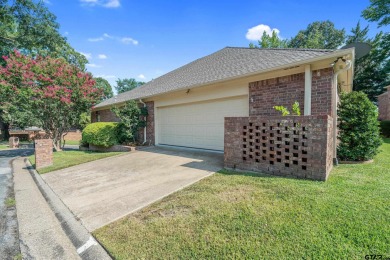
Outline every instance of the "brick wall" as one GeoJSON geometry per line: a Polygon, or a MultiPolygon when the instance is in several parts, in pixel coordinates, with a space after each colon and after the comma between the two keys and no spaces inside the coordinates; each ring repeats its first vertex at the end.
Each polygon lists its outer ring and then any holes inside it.
{"type": "Polygon", "coordinates": [[[120,120],[116,116],[111,110],[109,107],[108,109],[97,111],[93,111],[91,114],[91,121],[92,123],[100,121],[101,122],[117,122],[120,120]],[[98,117],[100,117],[100,120],[98,120],[98,117]]]}
{"type": "MultiPolygon", "coordinates": [[[[296,74],[249,83],[249,98],[250,102],[249,106],[250,111],[249,112],[250,116],[276,116],[281,114],[277,111],[272,106],[283,106],[288,107],[291,111],[291,106],[295,101],[299,102],[302,114],[304,110],[304,95],[305,77],[304,73],[296,74]]],[[[332,115],[332,80],[333,72],[331,68],[327,68],[312,72],[312,115],[332,115]]]]}
{"type": "Polygon", "coordinates": [[[261,171],[276,175],[311,179],[316,180],[326,180],[332,167],[332,117],[325,115],[321,116],[291,116],[287,117],[275,116],[267,117],[263,116],[241,117],[229,117],[225,118],[225,131],[224,164],[226,168],[255,171],[261,171]]]}
{"type": "MultiPolygon", "coordinates": [[[[146,139],[147,143],[146,144],[154,145],[155,143],[155,126],[154,121],[155,123],[154,116],[154,102],[152,101],[148,102],[145,102],[146,105],[148,110],[147,122],[146,139]]],[[[142,127],[139,132],[139,141],[142,142],[143,142],[144,138],[144,130],[142,127]]]]}
{"type": "Polygon", "coordinates": [[[75,131],[70,131],[64,135],[64,140],[67,141],[80,141],[82,137],[82,132],[79,130],[73,130],[75,131]]]}
{"type": "MultiPolygon", "coordinates": [[[[149,102],[145,102],[146,105],[148,110],[147,123],[147,135],[146,133],[147,139],[147,144],[154,145],[155,143],[155,135],[154,114],[154,103],[155,102],[151,101],[149,102]]],[[[100,122],[119,122],[119,118],[117,118],[113,112],[109,109],[105,109],[107,110],[93,111],[91,114],[91,121],[93,122],[97,122],[97,117],[99,114],[100,118],[100,122]]],[[[139,142],[143,142],[144,138],[143,136],[144,131],[142,127],[139,132],[139,142]]]]}
{"type": "Polygon", "coordinates": [[[38,169],[48,166],[52,165],[53,163],[53,144],[51,139],[38,139],[36,140],[35,141],[35,168],[38,169]]]}
{"type": "Polygon", "coordinates": [[[378,95],[378,100],[379,120],[390,120],[390,88],[388,91],[379,96],[378,95]]]}

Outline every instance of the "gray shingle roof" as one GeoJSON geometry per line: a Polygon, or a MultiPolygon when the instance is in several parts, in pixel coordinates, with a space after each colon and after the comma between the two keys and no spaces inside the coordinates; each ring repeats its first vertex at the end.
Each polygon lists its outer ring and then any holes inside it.
{"type": "Polygon", "coordinates": [[[282,66],[326,55],[336,50],[308,49],[255,49],[247,48],[227,47],[212,54],[196,60],[149,82],[142,86],[127,92],[119,94],[115,97],[105,100],[94,107],[97,108],[102,107],[135,99],[145,98],[177,90],[208,84],[219,81],[244,76],[282,66]]]}

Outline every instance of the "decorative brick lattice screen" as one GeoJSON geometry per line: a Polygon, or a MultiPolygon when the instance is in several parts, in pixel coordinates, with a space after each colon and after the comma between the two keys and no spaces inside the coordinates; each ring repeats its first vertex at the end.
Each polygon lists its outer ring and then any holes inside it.
{"type": "Polygon", "coordinates": [[[244,170],[261,171],[277,175],[314,179],[315,180],[326,180],[332,167],[332,121],[330,116],[307,116],[293,117],[295,116],[283,117],[278,116],[276,117],[233,117],[225,118],[225,151],[224,153],[225,167],[244,170]]]}
{"type": "Polygon", "coordinates": [[[38,139],[36,140],[35,141],[35,168],[38,169],[48,166],[52,165],[53,163],[53,144],[51,139],[38,139]]]}

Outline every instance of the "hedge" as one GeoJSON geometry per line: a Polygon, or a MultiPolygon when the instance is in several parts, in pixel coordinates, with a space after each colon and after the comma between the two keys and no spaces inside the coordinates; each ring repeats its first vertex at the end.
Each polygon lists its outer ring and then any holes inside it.
{"type": "Polygon", "coordinates": [[[386,120],[388,121],[382,121],[380,122],[381,134],[385,137],[390,137],[390,120],[386,120]]]}
{"type": "Polygon", "coordinates": [[[117,138],[118,134],[118,123],[110,122],[96,122],[98,123],[93,123],[86,126],[82,133],[82,142],[85,143],[92,144],[98,146],[109,147],[119,143],[117,138]]]}
{"type": "Polygon", "coordinates": [[[341,160],[354,161],[363,161],[372,159],[378,153],[378,149],[382,142],[380,135],[379,123],[377,119],[378,117],[377,107],[370,101],[364,92],[354,92],[348,93],[341,93],[340,98],[340,103],[338,111],[339,121],[339,130],[338,139],[341,140],[337,149],[337,154],[341,160]]]}

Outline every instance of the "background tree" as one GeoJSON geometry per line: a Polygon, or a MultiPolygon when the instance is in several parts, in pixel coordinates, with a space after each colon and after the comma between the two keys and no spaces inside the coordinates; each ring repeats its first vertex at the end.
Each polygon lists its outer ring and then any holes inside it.
{"type": "Polygon", "coordinates": [[[26,56],[16,51],[8,57],[5,57],[6,67],[0,67],[0,100],[1,108],[9,118],[4,116],[3,120],[14,119],[12,122],[16,126],[23,127],[26,122],[16,119],[19,114],[26,114],[40,126],[44,129],[46,133],[53,141],[54,147],[58,152],[61,148],[61,137],[79,122],[81,114],[89,111],[92,106],[97,101],[101,99],[102,91],[95,87],[95,82],[90,73],[83,72],[77,67],[68,63],[62,58],[54,58],[38,56],[34,58],[30,56],[26,56]]]}
{"type": "Polygon", "coordinates": [[[373,39],[368,38],[369,27],[361,28],[359,21],[354,29],[351,30],[351,35],[346,36],[346,43],[349,44],[355,42],[362,42],[370,44],[372,48],[368,55],[355,60],[354,70],[354,78],[353,87],[355,91],[362,91],[367,94],[369,99],[374,102],[377,100],[377,96],[381,94],[384,90],[384,87],[390,84],[389,73],[388,62],[388,58],[390,55],[390,48],[386,47],[386,37],[382,32],[377,34],[373,39]]]}
{"type": "Polygon", "coordinates": [[[124,78],[126,79],[119,79],[116,81],[117,85],[115,88],[118,94],[131,90],[144,84],[146,83],[144,82],[140,82],[133,78],[127,78],[129,79],[124,78]]]}
{"type": "Polygon", "coordinates": [[[370,0],[370,6],[362,12],[362,16],[367,20],[371,22],[378,22],[379,27],[383,26],[388,25],[390,24],[390,4],[389,0],[370,0]]]}
{"type": "Polygon", "coordinates": [[[103,93],[103,97],[102,98],[103,100],[106,99],[113,97],[113,91],[111,86],[107,80],[103,78],[99,77],[95,78],[94,77],[95,83],[95,87],[102,89],[103,93]]]}
{"type": "Polygon", "coordinates": [[[288,46],[291,48],[301,48],[324,49],[336,49],[344,44],[345,38],[345,30],[343,29],[340,30],[335,28],[334,24],[328,20],[326,21],[317,21],[312,23],[308,25],[306,29],[299,31],[297,35],[291,39],[288,46]]]}
{"type": "MultiPolygon", "coordinates": [[[[88,62],[86,58],[71,47],[65,38],[58,31],[59,25],[56,21],[56,16],[48,10],[43,1],[35,2],[31,0],[13,0],[15,1],[0,0],[0,58],[5,55],[16,49],[25,54],[38,55],[44,56],[49,55],[56,58],[61,57],[68,61],[69,63],[74,65],[83,70],[88,62]]],[[[4,65],[4,60],[0,60],[4,65]]]]}
{"type": "Polygon", "coordinates": [[[252,48],[287,48],[289,43],[287,39],[283,39],[279,38],[276,32],[277,31],[273,31],[271,36],[270,36],[264,31],[262,36],[260,40],[258,42],[258,46],[253,44],[254,43],[250,43],[249,47],[252,48]]]}

